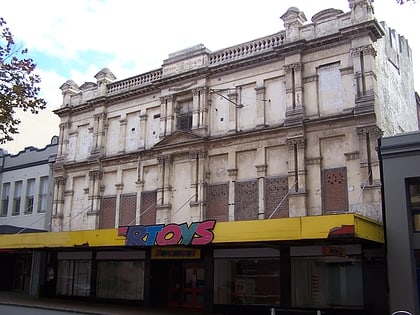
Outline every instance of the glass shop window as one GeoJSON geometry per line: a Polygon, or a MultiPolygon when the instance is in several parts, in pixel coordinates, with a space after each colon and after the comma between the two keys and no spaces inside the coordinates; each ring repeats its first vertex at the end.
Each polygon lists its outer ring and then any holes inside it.
{"type": "Polygon", "coordinates": [[[97,297],[114,299],[135,300],[143,300],[144,276],[144,261],[137,260],[131,261],[105,261],[98,261],[97,266],[97,276],[96,295],[97,297]]]}
{"type": "Polygon", "coordinates": [[[296,307],[346,307],[363,308],[363,287],[362,266],[360,260],[356,258],[327,256],[329,257],[297,257],[292,259],[292,305],[296,307]]]}
{"type": "Polygon", "coordinates": [[[90,294],[91,268],[92,264],[91,260],[79,259],[81,260],[68,259],[70,260],[58,260],[57,284],[56,291],[57,295],[74,296],[89,296],[90,294]]]}
{"type": "Polygon", "coordinates": [[[223,259],[215,259],[214,270],[214,304],[240,304],[244,305],[249,304],[280,304],[280,258],[225,258],[223,259]]]}

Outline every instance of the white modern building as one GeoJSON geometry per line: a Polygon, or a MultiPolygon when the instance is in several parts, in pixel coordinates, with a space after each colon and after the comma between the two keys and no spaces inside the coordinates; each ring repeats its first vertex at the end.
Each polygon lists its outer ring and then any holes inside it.
{"type": "MultiPolygon", "coordinates": [[[[0,194],[1,198],[0,205],[0,235],[19,235],[50,231],[53,195],[53,167],[56,158],[58,145],[58,136],[51,138],[51,143],[40,149],[33,147],[28,147],[14,155],[2,151],[0,157],[0,194]]],[[[10,289],[34,294],[38,291],[40,272],[42,275],[41,257],[39,253],[35,253],[32,248],[18,252],[6,250],[0,252],[1,280],[0,289],[10,289]]]]}

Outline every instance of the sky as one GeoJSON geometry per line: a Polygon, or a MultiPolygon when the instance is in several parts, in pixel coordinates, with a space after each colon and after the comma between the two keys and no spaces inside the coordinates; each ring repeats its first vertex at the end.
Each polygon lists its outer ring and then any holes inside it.
{"type": "MultiPolygon", "coordinates": [[[[8,1],[2,0],[0,16],[4,18],[16,41],[29,50],[29,55],[37,65],[37,72],[41,77],[41,95],[48,102],[47,109],[38,114],[18,113],[22,122],[19,126],[19,134],[15,136],[15,140],[0,146],[11,154],[16,154],[28,147],[44,148],[59,131],[59,118],[52,112],[62,104],[61,85],[70,79],[80,85],[86,82],[96,82],[94,75],[107,66],[119,80],[160,68],[169,54],[201,43],[212,52],[284,30],[283,22],[280,18],[290,7],[294,6],[303,11],[309,23],[313,15],[322,10],[329,8],[341,9],[345,12],[349,11],[348,0],[214,0],[210,1],[196,0],[74,0],[70,1],[50,0],[18,0],[8,1]]],[[[412,4],[398,5],[395,0],[375,0],[373,4],[375,16],[378,21],[386,21],[387,25],[406,38],[413,52],[416,91],[420,92],[420,40],[415,25],[420,16],[420,2],[412,4]]]]}

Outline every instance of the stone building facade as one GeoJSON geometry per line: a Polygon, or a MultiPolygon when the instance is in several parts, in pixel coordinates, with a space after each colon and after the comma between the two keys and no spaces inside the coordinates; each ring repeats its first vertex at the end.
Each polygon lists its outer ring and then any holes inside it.
{"type": "MultiPolygon", "coordinates": [[[[63,103],[55,112],[61,119],[57,160],[54,167],[55,180],[52,230],[58,232],[111,229],[120,227],[192,225],[198,222],[214,221],[214,247],[203,247],[198,264],[193,265],[185,259],[170,266],[153,256],[153,251],[174,238],[175,230],[151,244],[145,238],[134,242],[152,246],[137,248],[144,251],[142,267],[170,282],[162,270],[178,267],[187,278],[190,272],[203,281],[203,290],[188,291],[186,281],[180,283],[187,298],[175,297],[175,286],[168,285],[160,299],[178,305],[214,309],[236,305],[272,305],[292,307],[327,308],[336,305],[363,312],[368,308],[378,314],[384,311],[385,282],[376,281],[382,274],[384,266],[380,263],[383,238],[377,228],[382,218],[379,160],[375,149],[378,137],[418,129],[411,51],[406,40],[385,24],[375,20],[371,0],[349,0],[349,12],[327,9],[315,14],[310,23],[299,9],[292,7],[281,16],[285,29],[274,34],[213,52],[201,44],[169,55],[161,68],[119,81],[107,67],[95,75],[96,82],[86,82],[80,86],[70,80],[62,84],[63,103]],[[248,266],[257,276],[260,266],[256,257],[265,262],[273,281],[270,296],[259,280],[238,271],[248,266]],[[311,226],[301,225],[299,238],[282,223],[315,220],[311,226]],[[252,230],[254,224],[263,230],[278,221],[272,232],[282,234],[276,238],[264,237],[252,230]],[[327,233],[313,234],[320,227],[328,227],[327,233]],[[364,235],[357,226],[372,227],[364,235]],[[347,225],[348,214],[356,223],[347,225]],[[234,258],[243,265],[233,268],[234,258]],[[380,289],[372,290],[373,278],[380,289]],[[226,235],[218,236],[222,228],[226,235]]],[[[158,293],[151,280],[142,279],[145,284],[140,295],[147,303],[153,304],[158,293]]],[[[71,256],[58,253],[58,269],[64,266],[71,256]]],[[[96,265],[94,257],[79,255],[96,265]]],[[[65,289],[56,289],[59,293],[72,295],[65,289]]]]}

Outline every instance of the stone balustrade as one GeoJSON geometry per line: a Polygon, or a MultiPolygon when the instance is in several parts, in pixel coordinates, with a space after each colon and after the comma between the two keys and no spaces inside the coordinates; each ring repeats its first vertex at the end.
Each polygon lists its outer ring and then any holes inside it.
{"type": "Polygon", "coordinates": [[[159,80],[162,76],[162,69],[160,69],[149,72],[123,80],[113,83],[112,83],[107,86],[108,94],[115,94],[148,84],[154,81],[159,80]]]}
{"type": "MultiPolygon", "coordinates": [[[[209,59],[209,64],[212,66],[222,63],[224,63],[243,58],[266,51],[275,47],[279,46],[283,43],[284,35],[281,33],[277,33],[254,41],[235,46],[215,52],[210,54],[209,59]]],[[[143,86],[162,78],[162,69],[160,69],[149,72],[123,80],[109,84],[107,87],[107,91],[109,95],[115,94],[135,88],[143,86]]]]}
{"type": "Polygon", "coordinates": [[[255,54],[260,53],[273,48],[279,46],[283,44],[284,36],[284,32],[278,33],[253,41],[232,47],[221,50],[211,54],[209,60],[210,65],[216,65],[222,63],[229,62],[235,60],[239,58],[244,58],[255,54]]]}

